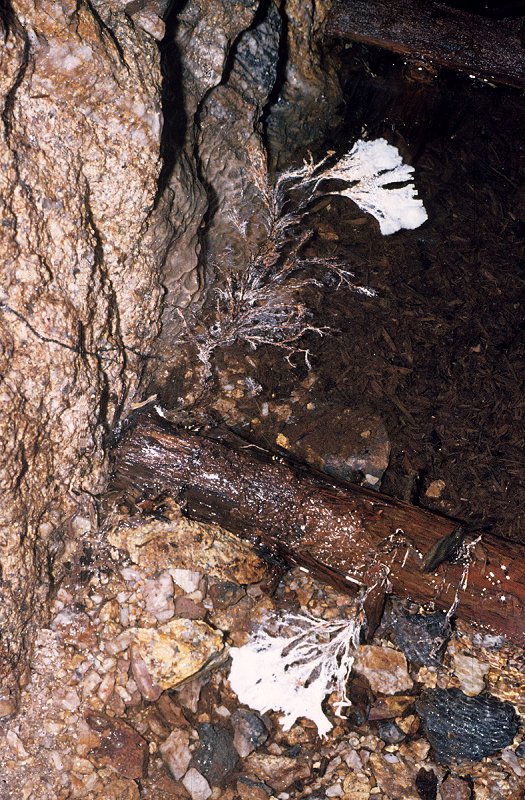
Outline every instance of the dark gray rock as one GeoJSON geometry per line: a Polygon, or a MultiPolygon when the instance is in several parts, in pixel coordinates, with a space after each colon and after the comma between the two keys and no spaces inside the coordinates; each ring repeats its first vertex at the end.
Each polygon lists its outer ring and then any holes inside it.
{"type": "Polygon", "coordinates": [[[441,663],[445,647],[451,634],[451,628],[446,618],[445,612],[439,611],[429,615],[413,614],[396,610],[391,614],[387,629],[391,639],[396,646],[403,651],[408,660],[415,666],[432,666],[441,663]]]}
{"type": "Polygon", "coordinates": [[[263,744],[268,738],[268,731],[262,719],[256,713],[242,709],[237,709],[232,716],[232,722],[234,729],[234,736],[233,743],[239,755],[244,758],[263,744]]]}
{"type": "Polygon", "coordinates": [[[436,800],[437,796],[438,780],[436,775],[432,769],[428,770],[422,767],[416,776],[415,782],[417,790],[421,800],[436,800]]]}
{"type": "Polygon", "coordinates": [[[402,741],[406,738],[406,734],[391,720],[379,720],[377,724],[379,737],[387,744],[396,744],[402,741]]]}
{"type": "Polygon", "coordinates": [[[190,766],[194,768],[206,778],[211,785],[223,785],[227,779],[235,770],[239,761],[239,757],[234,747],[232,734],[227,729],[207,723],[199,727],[200,746],[194,755],[190,766]]]}
{"type": "Polygon", "coordinates": [[[498,751],[511,744],[520,724],[518,715],[510,703],[504,702],[489,694],[483,694],[470,698],[458,689],[431,689],[424,692],[416,703],[417,712],[422,721],[424,732],[432,747],[437,760],[442,763],[450,763],[475,762],[498,751]]]}

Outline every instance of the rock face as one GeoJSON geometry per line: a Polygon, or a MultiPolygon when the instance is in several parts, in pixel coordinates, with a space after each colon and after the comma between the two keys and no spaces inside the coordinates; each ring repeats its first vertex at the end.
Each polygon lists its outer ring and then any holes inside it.
{"type": "Polygon", "coordinates": [[[5,40],[0,53],[0,96],[3,109],[0,137],[0,241],[2,256],[0,291],[0,358],[3,458],[0,475],[3,496],[0,514],[0,625],[3,635],[0,647],[0,709],[13,713],[12,693],[40,618],[49,582],[57,577],[57,557],[67,560],[71,545],[96,523],[93,496],[105,486],[107,438],[135,400],[143,373],[161,383],[170,372],[176,353],[172,342],[180,322],[179,309],[198,299],[211,264],[220,262],[226,271],[243,269],[268,233],[267,146],[284,156],[288,144],[276,134],[289,113],[294,148],[303,144],[336,100],[335,75],[320,69],[321,55],[315,39],[331,1],[285,2],[190,0],[170,12],[167,0],[95,0],[89,3],[14,0],[1,5],[5,40]],[[164,374],[154,356],[163,357],[164,374]]]}
{"type": "Polygon", "coordinates": [[[0,295],[0,399],[3,411],[0,426],[3,455],[0,476],[3,499],[0,512],[0,558],[2,566],[0,621],[4,644],[0,650],[0,687],[12,684],[11,669],[35,625],[54,556],[63,537],[80,535],[94,518],[90,495],[101,488],[105,477],[104,436],[133,399],[141,369],[141,358],[158,330],[160,294],[158,270],[165,242],[153,238],[161,129],[159,57],[154,39],[122,12],[118,3],[32,2],[14,1],[10,30],[0,53],[0,94],[4,111],[0,142],[0,197],[2,268],[0,295]],[[77,517],[70,530],[62,528],[66,519],[77,517]]]}

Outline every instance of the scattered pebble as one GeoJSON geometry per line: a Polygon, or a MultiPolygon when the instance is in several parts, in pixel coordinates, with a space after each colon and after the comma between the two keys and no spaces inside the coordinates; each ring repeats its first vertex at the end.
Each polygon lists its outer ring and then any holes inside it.
{"type": "Polygon", "coordinates": [[[242,709],[237,709],[232,716],[232,721],[234,728],[234,736],[233,743],[237,752],[242,759],[265,743],[268,738],[268,731],[263,721],[259,715],[253,712],[242,709]]]}
{"type": "Polygon", "coordinates": [[[192,800],[208,800],[212,793],[212,790],[208,782],[195,768],[191,767],[186,773],[182,781],[184,786],[187,790],[192,800]]]}
{"type": "Polygon", "coordinates": [[[188,769],[192,756],[189,746],[189,735],[187,731],[178,729],[171,732],[167,739],[161,744],[159,749],[164,762],[175,779],[178,780],[182,778],[188,769]]]}

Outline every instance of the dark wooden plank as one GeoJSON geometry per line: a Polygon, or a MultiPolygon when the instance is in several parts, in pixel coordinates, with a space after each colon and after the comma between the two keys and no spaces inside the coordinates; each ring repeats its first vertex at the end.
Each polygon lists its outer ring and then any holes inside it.
{"type": "Polygon", "coordinates": [[[378,493],[355,487],[335,484],[313,472],[299,470],[267,453],[264,461],[250,448],[238,449],[171,426],[153,414],[138,414],[116,448],[115,476],[119,486],[173,495],[184,503],[189,516],[221,524],[238,535],[271,549],[290,563],[301,565],[350,593],[372,586],[421,603],[433,601],[438,608],[447,609],[458,599],[457,615],[488,629],[507,636],[521,646],[525,645],[525,547],[484,534],[474,549],[466,584],[463,564],[440,563],[432,574],[425,573],[425,556],[438,541],[456,531],[457,522],[378,493]]]}
{"type": "Polygon", "coordinates": [[[347,40],[374,45],[416,59],[522,89],[525,85],[525,51],[521,39],[522,21],[518,19],[491,19],[457,9],[429,0],[338,0],[327,20],[326,34],[347,40]]]}

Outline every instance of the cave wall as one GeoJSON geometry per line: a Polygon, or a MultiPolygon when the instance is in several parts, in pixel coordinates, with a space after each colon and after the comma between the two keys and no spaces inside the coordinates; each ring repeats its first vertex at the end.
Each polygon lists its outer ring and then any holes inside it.
{"type": "Polygon", "coordinates": [[[0,239],[2,254],[0,293],[0,435],[4,454],[0,468],[0,709],[7,714],[15,700],[17,680],[24,671],[34,632],[45,616],[45,602],[57,577],[54,566],[97,520],[96,494],[104,489],[108,468],[108,436],[137,399],[143,377],[166,372],[175,359],[180,309],[198,301],[214,268],[242,269],[268,232],[268,153],[289,156],[317,136],[335,108],[338,97],[332,72],[318,73],[321,52],[315,38],[330,1],[300,3],[295,0],[189,0],[171,5],[163,0],[37,0],[14,0],[2,4],[5,43],[0,51],[0,96],[3,110],[0,131],[0,239]]]}
{"type": "Polygon", "coordinates": [[[175,63],[180,72],[180,94],[186,119],[174,138],[178,140],[174,166],[163,195],[174,234],[164,269],[164,279],[168,289],[159,344],[167,376],[173,344],[180,326],[180,310],[202,298],[202,288],[228,271],[244,269],[267,235],[271,211],[268,190],[268,172],[289,165],[293,159],[301,161],[311,143],[320,141],[337,119],[342,97],[335,66],[324,54],[322,43],[323,24],[334,0],[245,0],[239,3],[220,0],[189,0],[176,15],[172,41],[166,43],[165,66],[169,73],[175,63]]]}
{"type": "Polygon", "coordinates": [[[73,519],[71,533],[78,535],[95,520],[92,495],[103,488],[106,475],[105,440],[117,413],[124,413],[134,397],[140,374],[141,355],[158,332],[161,294],[158,266],[164,242],[153,237],[161,128],[159,53],[155,39],[114,4],[15,0],[8,33],[0,52],[0,96],[4,105],[0,133],[0,187],[2,274],[0,289],[0,395],[2,406],[0,437],[2,442],[0,528],[0,683],[6,693],[12,686],[12,670],[22,663],[48,589],[53,553],[60,549],[65,520],[73,519]]]}

